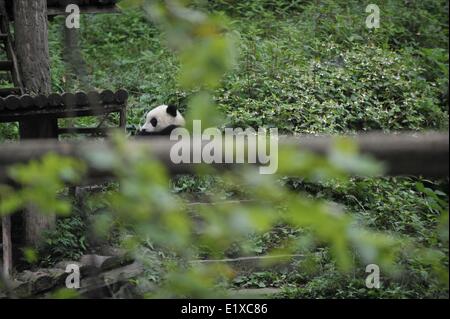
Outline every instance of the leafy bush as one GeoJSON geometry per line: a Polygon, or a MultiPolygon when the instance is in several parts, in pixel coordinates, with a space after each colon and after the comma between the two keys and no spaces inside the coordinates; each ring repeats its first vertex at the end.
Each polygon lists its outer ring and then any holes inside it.
{"type": "MultiPolygon", "coordinates": [[[[151,24],[140,10],[127,10],[121,15],[82,16],[81,45],[90,73],[90,85],[99,89],[125,87],[130,91],[129,124],[138,124],[148,107],[167,102],[178,104],[189,113],[207,117],[216,104],[227,117],[226,125],[279,127],[283,132],[306,133],[331,133],[378,129],[387,130],[448,129],[448,1],[383,1],[379,4],[382,12],[380,29],[370,30],[364,26],[365,8],[360,1],[325,1],[216,0],[196,2],[197,7],[208,9],[215,14],[198,25],[184,20],[168,18],[163,6],[160,17],[151,24]],[[239,39],[239,54],[232,68],[231,40],[239,39]],[[174,38],[173,30],[181,31],[183,36],[174,38]],[[219,83],[219,76],[227,70],[226,77],[219,83]],[[223,12],[232,18],[226,24],[223,12]],[[165,47],[167,42],[175,52],[165,47]],[[192,76],[196,81],[185,81],[192,76]]],[[[234,281],[235,286],[288,286],[285,296],[322,298],[448,297],[448,193],[441,184],[412,179],[385,179],[331,180],[321,184],[288,178],[289,189],[281,188],[278,179],[260,180],[250,173],[223,177],[248,190],[256,202],[232,207],[225,205],[200,210],[200,216],[206,221],[205,235],[191,236],[195,226],[176,195],[199,195],[210,200],[227,198],[241,194],[237,190],[224,188],[220,178],[195,179],[183,177],[174,182],[172,190],[168,190],[169,179],[159,164],[148,160],[148,154],[128,160],[124,160],[124,146],[119,143],[117,151],[119,188],[101,194],[98,198],[104,204],[97,225],[119,225],[127,248],[150,247],[171,259],[162,258],[153,265],[164,274],[150,272],[151,280],[161,285],[163,296],[211,296],[218,280],[232,277],[229,267],[185,269],[186,260],[205,253],[213,257],[222,257],[224,252],[265,253],[300,250],[320,258],[310,258],[289,277],[270,272],[254,274],[234,281]],[[404,269],[409,278],[388,275],[382,290],[367,290],[355,277],[365,277],[361,265],[375,249],[381,253],[375,257],[392,268],[404,269]],[[336,203],[343,204],[348,213],[343,215],[336,203]],[[353,275],[341,270],[352,268],[353,275]],[[223,188],[217,195],[213,190],[223,188]],[[383,229],[383,234],[372,232],[383,229]]],[[[70,162],[50,158],[22,170],[23,174],[14,176],[27,188],[36,189],[39,196],[32,196],[33,192],[19,192],[19,196],[7,187],[2,186],[0,212],[10,211],[35,199],[48,211],[55,206],[65,213],[71,206],[53,197],[62,175],[52,173],[54,167],[71,172],[70,162]],[[25,172],[31,172],[37,183],[28,181],[25,172]],[[49,179],[51,187],[46,189],[41,183],[49,179]]],[[[58,221],[58,232],[50,235],[49,250],[55,255],[77,256],[85,250],[84,227],[78,217],[58,221]]],[[[53,89],[59,91],[79,89],[80,83],[65,81],[68,74],[63,62],[60,29],[61,19],[55,19],[50,28],[53,89]]],[[[16,126],[5,126],[1,133],[3,137],[15,137],[16,126]]],[[[288,171],[297,168],[291,157],[284,157],[288,171]]],[[[149,265],[155,260],[137,252],[149,265]]]]}
{"type": "Polygon", "coordinates": [[[45,241],[40,250],[40,256],[43,256],[42,265],[51,265],[63,259],[67,260],[78,261],[83,254],[88,249],[88,245],[86,237],[87,229],[84,218],[76,215],[57,220],[56,227],[45,235],[45,241]]]}
{"type": "MultiPolygon", "coordinates": [[[[447,126],[446,112],[439,107],[438,91],[421,78],[422,69],[413,59],[373,47],[363,46],[347,51],[340,46],[330,42],[321,44],[322,59],[298,65],[304,61],[282,61],[293,66],[285,73],[272,66],[277,56],[270,58],[272,41],[260,43],[260,54],[254,59],[260,59],[255,66],[248,68],[244,63],[240,68],[241,72],[232,75],[233,81],[226,83],[222,96],[218,96],[218,101],[234,125],[241,126],[247,125],[277,127],[286,132],[314,133],[323,132],[342,132],[368,130],[391,130],[432,128],[442,128],[447,126]]],[[[284,60],[289,59],[284,50],[277,57],[284,55],[284,60]]]]}
{"type": "MultiPolygon", "coordinates": [[[[240,41],[238,63],[227,75],[220,88],[214,92],[214,98],[228,119],[228,125],[251,126],[277,126],[285,132],[328,133],[378,129],[389,130],[402,130],[439,129],[448,127],[448,48],[448,18],[445,13],[445,1],[424,1],[405,4],[391,1],[379,4],[382,12],[381,27],[375,31],[365,28],[365,7],[358,1],[343,2],[327,1],[253,1],[211,1],[202,4],[215,12],[220,8],[243,13],[234,15],[228,26],[240,41]],[[296,6],[280,16],[271,14],[290,6],[296,6]]],[[[183,88],[178,83],[180,61],[165,45],[168,38],[154,24],[150,24],[140,11],[127,10],[120,16],[99,15],[83,17],[81,32],[82,38],[81,45],[90,71],[91,86],[99,88],[127,88],[131,93],[128,116],[130,124],[139,125],[147,108],[163,103],[176,103],[183,111],[197,90],[183,88]],[[121,45],[126,38],[127,45],[121,45]]],[[[55,88],[75,89],[61,83],[65,70],[61,57],[59,20],[51,26],[52,67],[55,88]]]]}

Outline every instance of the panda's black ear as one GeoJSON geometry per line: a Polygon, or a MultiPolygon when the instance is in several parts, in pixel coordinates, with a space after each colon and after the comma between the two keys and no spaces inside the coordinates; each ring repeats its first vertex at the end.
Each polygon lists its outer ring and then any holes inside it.
{"type": "Polygon", "coordinates": [[[172,116],[175,117],[177,116],[177,107],[173,105],[168,105],[167,109],[166,110],[167,113],[172,116]]]}

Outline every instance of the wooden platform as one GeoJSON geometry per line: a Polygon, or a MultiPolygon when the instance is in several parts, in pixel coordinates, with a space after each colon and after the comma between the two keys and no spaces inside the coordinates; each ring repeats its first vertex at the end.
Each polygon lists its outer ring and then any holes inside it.
{"type": "Polygon", "coordinates": [[[17,110],[11,111],[10,110],[4,111],[0,111],[0,123],[12,122],[16,122],[22,120],[33,118],[69,118],[102,115],[111,113],[116,112],[120,112],[125,107],[122,105],[117,105],[112,104],[112,105],[89,106],[65,108],[51,108],[39,109],[28,111],[17,110]]]}
{"type": "MultiPolygon", "coordinates": [[[[98,91],[69,93],[31,96],[27,94],[19,96],[11,95],[5,98],[0,98],[0,123],[15,122],[22,120],[49,118],[53,119],[82,117],[87,116],[107,116],[112,113],[119,113],[119,119],[118,128],[126,129],[126,107],[128,96],[128,92],[122,89],[115,92],[110,90],[98,91]]],[[[75,127],[58,129],[59,134],[73,133],[105,135],[110,128],[103,127],[99,126],[90,128],[77,128],[75,127]]]]}

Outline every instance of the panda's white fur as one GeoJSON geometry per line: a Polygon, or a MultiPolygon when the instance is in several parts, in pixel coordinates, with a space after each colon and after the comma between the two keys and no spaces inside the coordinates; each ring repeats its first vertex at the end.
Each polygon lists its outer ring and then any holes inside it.
{"type": "Polygon", "coordinates": [[[156,134],[160,132],[164,132],[166,129],[170,128],[168,134],[174,127],[182,127],[185,125],[185,121],[183,117],[176,107],[172,105],[160,105],[147,113],[145,123],[141,126],[140,131],[143,135],[148,134],[156,134]]]}

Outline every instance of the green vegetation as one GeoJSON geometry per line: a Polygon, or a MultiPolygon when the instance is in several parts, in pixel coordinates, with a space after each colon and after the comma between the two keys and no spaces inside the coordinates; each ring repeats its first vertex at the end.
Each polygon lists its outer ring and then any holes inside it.
{"type": "MultiPolygon", "coordinates": [[[[129,102],[129,124],[138,125],[149,108],[164,103],[174,103],[189,114],[204,116],[216,105],[225,119],[221,126],[278,127],[282,133],[349,133],[372,130],[448,130],[448,1],[380,1],[381,27],[375,30],[366,29],[364,22],[367,15],[360,1],[322,1],[216,0],[212,1],[195,1],[195,6],[212,14],[206,25],[212,34],[195,34],[196,28],[185,21],[178,25],[163,15],[150,21],[142,9],[126,9],[122,15],[83,16],[81,32],[81,47],[89,72],[90,85],[94,88],[127,88],[131,94],[129,102]],[[209,93],[213,100],[202,104],[200,99],[209,93]],[[170,32],[174,30],[187,32],[177,37],[170,32]],[[213,71],[199,74],[191,71],[204,69],[213,71]],[[234,43],[236,51],[219,50],[232,48],[234,43]],[[198,85],[192,87],[186,78],[198,85]]],[[[313,169],[337,173],[320,182],[310,180],[303,170],[299,175],[303,178],[282,177],[255,182],[251,173],[217,177],[177,177],[168,190],[169,180],[157,162],[139,162],[139,154],[133,160],[133,168],[125,168],[122,145],[119,139],[116,166],[122,189],[114,188],[92,196],[82,214],[91,215],[92,223],[106,234],[112,229],[104,226],[113,224],[118,235],[109,239],[136,250],[149,267],[145,279],[162,285],[161,296],[205,296],[205,288],[219,284],[225,287],[284,287],[281,297],[302,298],[448,298],[448,180],[430,181],[417,178],[346,178],[334,162],[314,161],[313,169]],[[291,271],[266,271],[228,276],[230,269],[202,269],[186,270],[175,266],[190,258],[198,258],[266,254],[278,252],[294,252],[306,255],[291,271]],[[182,205],[180,199],[196,200],[252,199],[258,201],[268,201],[270,205],[217,206],[214,210],[201,208],[198,213],[209,225],[203,235],[192,237],[188,234],[196,227],[190,221],[191,216],[174,205],[182,205]],[[372,290],[364,286],[365,266],[371,259],[385,264],[382,289],[372,290]],[[349,225],[356,225],[359,232],[348,232],[349,225]]],[[[48,238],[45,262],[51,263],[61,257],[76,256],[89,245],[80,234],[88,228],[77,216],[59,221],[57,231],[48,238]]],[[[62,57],[61,19],[55,19],[50,26],[53,89],[57,91],[76,90],[82,86],[76,81],[70,81],[62,57]]],[[[11,139],[17,135],[16,125],[1,125],[0,139],[11,139]]],[[[55,188],[46,188],[42,195],[44,205],[55,188]]],[[[286,171],[296,168],[286,155],[285,159],[286,171]]],[[[4,202],[20,206],[24,198],[4,202]]],[[[77,164],[66,162],[67,166],[77,170],[77,164]]],[[[78,125],[84,125],[91,120],[78,120],[78,125]]],[[[64,204],[60,208],[66,213],[68,207],[64,204]]],[[[44,178],[47,170],[41,169],[44,178]]]]}
{"type": "MultiPolygon", "coordinates": [[[[298,2],[293,12],[289,1],[208,1],[210,10],[222,10],[231,15],[227,26],[239,40],[239,59],[233,70],[228,73],[221,86],[213,95],[227,117],[229,125],[277,127],[285,132],[304,133],[329,133],[376,129],[390,130],[409,129],[413,130],[446,128],[448,124],[448,21],[446,1],[428,1],[412,2],[407,5],[392,0],[380,5],[382,12],[380,29],[370,30],[365,27],[364,20],[366,15],[360,1],[346,1],[344,5],[334,1],[320,1],[318,6],[314,1],[298,2]]],[[[99,88],[127,88],[132,94],[129,117],[132,124],[138,124],[145,110],[155,105],[170,102],[185,108],[192,93],[179,86],[177,80],[179,65],[175,56],[166,46],[167,37],[148,21],[141,11],[127,11],[121,16],[90,16],[83,19],[81,47],[92,77],[92,86],[99,88]]],[[[61,82],[65,74],[65,68],[59,55],[61,44],[60,23],[55,23],[52,34],[54,89],[59,90],[70,89],[61,82]]]]}

